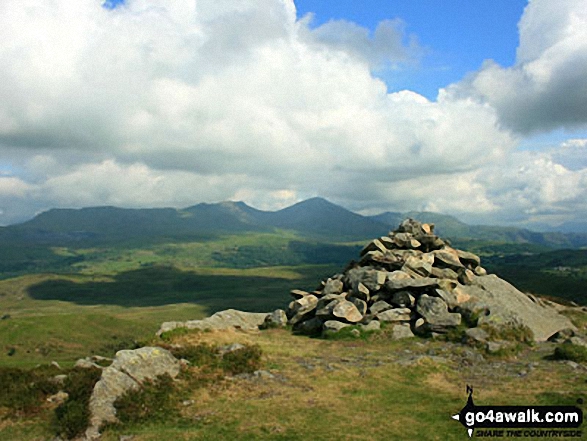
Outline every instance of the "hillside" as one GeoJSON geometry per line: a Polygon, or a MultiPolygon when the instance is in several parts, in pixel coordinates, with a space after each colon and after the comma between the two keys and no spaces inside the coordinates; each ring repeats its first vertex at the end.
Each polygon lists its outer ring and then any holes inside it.
{"type": "Polygon", "coordinates": [[[385,234],[405,218],[410,217],[429,223],[435,223],[438,233],[452,240],[468,240],[535,245],[553,248],[576,248],[587,246],[587,235],[577,233],[535,232],[520,228],[493,226],[471,226],[460,221],[452,216],[428,212],[388,212],[373,216],[362,216],[321,198],[312,198],[277,211],[264,211],[253,208],[242,202],[203,203],[183,209],[127,209],[112,207],[96,207],[77,209],[51,209],[24,223],[0,228],[0,244],[15,244],[66,246],[86,246],[136,240],[149,241],[203,239],[225,234],[244,232],[273,232],[277,230],[291,230],[303,237],[331,242],[367,240],[372,237],[385,234]]]}

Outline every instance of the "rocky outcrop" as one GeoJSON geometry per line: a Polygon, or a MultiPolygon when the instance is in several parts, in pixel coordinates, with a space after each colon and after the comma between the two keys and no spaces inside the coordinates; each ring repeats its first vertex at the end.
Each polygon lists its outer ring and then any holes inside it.
{"type": "MultiPolygon", "coordinates": [[[[479,257],[472,253],[452,248],[449,243],[434,234],[434,225],[408,219],[387,236],[375,239],[364,247],[357,262],[351,262],[344,271],[324,281],[314,292],[292,291],[293,300],[286,312],[289,324],[298,332],[314,333],[327,331],[335,332],[351,325],[372,326],[368,329],[378,328],[381,323],[388,323],[397,339],[415,334],[444,333],[460,325],[503,328],[507,326],[529,329],[536,341],[544,341],[560,330],[573,328],[571,322],[552,307],[532,296],[524,294],[508,283],[494,275],[487,275],[479,257]]],[[[481,338],[482,332],[473,332],[468,338],[481,338]]]]}
{"type": "Polygon", "coordinates": [[[89,402],[90,418],[90,425],[86,432],[86,439],[99,439],[99,430],[104,423],[117,421],[114,401],[128,391],[140,388],[143,383],[148,380],[153,380],[162,375],[168,375],[174,378],[180,373],[180,362],[173,357],[169,351],[158,347],[144,347],[136,350],[124,350],[117,352],[116,357],[110,366],[103,369],[101,377],[95,386],[89,402]]]}
{"type": "Polygon", "coordinates": [[[248,331],[251,330],[258,330],[259,326],[263,324],[268,314],[266,313],[259,313],[245,312],[232,309],[228,309],[216,313],[211,316],[201,320],[192,320],[184,322],[164,322],[157,333],[158,337],[165,332],[178,328],[209,330],[239,329],[248,331]]]}

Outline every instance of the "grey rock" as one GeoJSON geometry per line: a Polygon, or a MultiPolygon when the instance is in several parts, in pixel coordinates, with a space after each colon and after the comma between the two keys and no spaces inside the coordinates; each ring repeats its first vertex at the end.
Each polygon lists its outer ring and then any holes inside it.
{"type": "Polygon", "coordinates": [[[377,319],[382,322],[409,322],[411,318],[411,310],[408,308],[395,308],[387,310],[381,312],[376,315],[377,319]]]}
{"type": "Polygon", "coordinates": [[[293,317],[289,319],[289,324],[294,325],[307,319],[310,312],[315,310],[318,302],[318,298],[312,294],[309,295],[295,301],[292,310],[293,314],[294,313],[293,317]]]}
{"type": "Polygon", "coordinates": [[[340,296],[337,296],[337,298],[332,300],[325,303],[319,302],[316,309],[316,316],[322,318],[320,319],[325,319],[334,318],[333,311],[337,304],[346,299],[340,296]]]}
{"type": "Polygon", "coordinates": [[[454,279],[454,280],[458,279],[458,273],[453,270],[449,268],[443,268],[433,267],[430,274],[434,277],[442,279],[454,279]]]}
{"type": "Polygon", "coordinates": [[[586,348],[587,348],[587,341],[577,336],[572,336],[574,337],[571,337],[566,341],[574,345],[579,346],[586,348]]]}
{"type": "Polygon", "coordinates": [[[267,327],[286,327],[288,319],[285,311],[281,309],[278,309],[267,315],[262,326],[267,327]]]}
{"type": "Polygon", "coordinates": [[[435,258],[435,265],[438,266],[447,267],[457,271],[463,267],[463,266],[459,259],[457,252],[453,249],[449,247],[444,248],[439,250],[432,251],[435,258]]]}
{"type": "Polygon", "coordinates": [[[359,283],[361,283],[371,291],[378,291],[385,282],[387,274],[386,272],[367,267],[357,267],[349,270],[346,275],[347,285],[350,286],[353,292],[357,292],[359,283]]]}
{"type": "Polygon", "coordinates": [[[259,326],[263,324],[268,313],[257,313],[247,312],[231,309],[220,311],[207,318],[200,320],[195,320],[184,322],[167,322],[162,324],[157,334],[159,336],[163,333],[179,327],[184,327],[188,329],[215,330],[234,329],[238,329],[246,331],[258,330],[259,326]]]}
{"type": "Polygon", "coordinates": [[[392,340],[397,340],[414,337],[414,334],[411,329],[409,324],[395,324],[392,328],[392,340]]]}
{"type": "Polygon", "coordinates": [[[370,308],[370,312],[375,315],[386,310],[392,309],[394,307],[388,303],[384,301],[380,300],[372,304],[370,308]]]}
{"type": "Polygon", "coordinates": [[[459,275],[458,279],[461,284],[466,285],[470,285],[474,282],[475,276],[474,272],[468,269],[464,269],[466,270],[460,272],[459,275]]]}
{"type": "Polygon", "coordinates": [[[272,373],[266,370],[258,370],[253,372],[253,376],[256,378],[263,380],[268,380],[273,379],[276,377],[272,373]]]}
{"type": "Polygon", "coordinates": [[[378,251],[383,253],[387,250],[388,246],[387,248],[380,239],[375,239],[372,241],[364,247],[360,253],[360,256],[363,256],[369,252],[376,251],[378,251]]]}
{"type": "Polygon", "coordinates": [[[302,334],[312,335],[321,332],[323,324],[322,320],[316,317],[298,323],[294,326],[293,330],[302,334]]]}
{"type": "Polygon", "coordinates": [[[166,349],[155,347],[146,347],[134,350],[125,350],[117,352],[116,357],[111,365],[103,370],[100,380],[96,383],[89,401],[90,425],[86,432],[86,438],[95,439],[99,437],[99,430],[104,423],[117,421],[114,405],[115,400],[127,391],[140,388],[144,381],[152,380],[161,375],[168,375],[174,378],[179,374],[179,362],[166,349]]]}
{"type": "Polygon", "coordinates": [[[494,354],[506,349],[513,347],[514,343],[510,342],[502,341],[490,341],[486,343],[486,349],[489,354],[494,354]]]}
{"type": "Polygon", "coordinates": [[[415,304],[415,297],[408,291],[398,291],[394,292],[391,298],[391,303],[398,307],[407,307],[412,308],[415,304]]]}
{"type": "Polygon", "coordinates": [[[324,287],[323,291],[323,295],[329,295],[333,294],[337,295],[342,293],[344,289],[344,285],[342,281],[337,279],[328,279],[324,287]]]}
{"type": "Polygon", "coordinates": [[[438,297],[442,299],[447,305],[450,309],[452,309],[459,305],[458,304],[457,295],[452,291],[447,290],[443,289],[436,289],[435,291],[438,297]]]}
{"type": "Polygon", "coordinates": [[[434,255],[430,254],[423,254],[418,256],[411,256],[407,258],[402,269],[405,272],[422,277],[427,277],[431,274],[432,270],[432,266],[434,261],[434,255]]]}
{"type": "Polygon", "coordinates": [[[370,299],[370,292],[369,290],[363,283],[359,282],[357,286],[353,291],[353,296],[368,302],[370,299]]]}
{"type": "Polygon", "coordinates": [[[323,329],[326,333],[326,331],[333,332],[337,332],[346,327],[352,326],[349,324],[334,320],[330,320],[323,323],[323,329]]]}
{"type": "Polygon", "coordinates": [[[60,374],[53,377],[52,377],[51,381],[56,384],[61,385],[63,385],[67,379],[68,377],[68,376],[64,374],[60,374]]]}
{"type": "Polygon", "coordinates": [[[357,338],[359,338],[361,335],[361,331],[360,333],[359,329],[352,329],[350,332],[351,335],[357,338]]]}
{"type": "Polygon", "coordinates": [[[576,330],[570,320],[560,314],[553,308],[549,306],[543,306],[533,302],[524,294],[505,281],[494,275],[476,277],[474,283],[468,286],[460,286],[456,289],[464,295],[470,296],[468,300],[460,304],[459,308],[466,310],[486,310],[487,314],[481,316],[479,323],[497,327],[508,325],[524,325],[533,332],[535,341],[545,341],[557,332],[566,329],[576,330]]]}
{"type": "Polygon", "coordinates": [[[433,297],[423,294],[418,300],[417,307],[417,311],[425,320],[430,330],[436,332],[445,332],[447,327],[451,327],[458,326],[461,322],[461,315],[458,313],[452,313],[448,312],[448,306],[443,300],[437,297],[433,297]]]}
{"type": "Polygon", "coordinates": [[[489,334],[481,328],[475,327],[477,328],[470,328],[465,331],[467,341],[470,343],[486,343],[489,338],[489,334]]]}
{"type": "Polygon", "coordinates": [[[363,331],[369,332],[378,331],[381,329],[381,324],[380,322],[376,320],[372,320],[367,324],[361,324],[359,325],[363,331]]]}
{"type": "Polygon", "coordinates": [[[474,269],[474,271],[475,275],[479,276],[483,276],[487,275],[487,270],[484,268],[480,266],[479,266],[474,269]]]}
{"type": "Polygon", "coordinates": [[[362,319],[363,315],[359,311],[355,305],[347,300],[345,300],[340,302],[334,307],[333,312],[333,316],[344,319],[352,323],[358,322],[362,319]]]}
{"type": "Polygon", "coordinates": [[[352,297],[347,299],[353,303],[361,315],[362,316],[364,316],[367,312],[368,307],[366,302],[362,300],[357,298],[352,297]]]}
{"type": "Polygon", "coordinates": [[[308,295],[309,295],[309,293],[305,291],[296,289],[290,291],[290,295],[296,300],[300,299],[308,295]]]}
{"type": "Polygon", "coordinates": [[[480,258],[476,255],[472,253],[457,249],[456,252],[460,262],[473,268],[479,267],[481,263],[480,262],[480,258]]]}
{"type": "Polygon", "coordinates": [[[408,279],[392,279],[387,282],[384,286],[390,291],[394,291],[410,289],[433,288],[438,287],[438,279],[432,278],[424,278],[414,279],[410,278],[408,279]]]}
{"type": "Polygon", "coordinates": [[[229,353],[244,349],[246,347],[242,344],[238,343],[233,343],[231,344],[219,347],[218,350],[219,355],[222,356],[228,353],[229,353]]]}
{"type": "Polygon", "coordinates": [[[57,392],[57,393],[50,396],[46,399],[47,402],[56,404],[60,404],[64,402],[69,398],[69,394],[65,392],[61,391],[57,392]]]}

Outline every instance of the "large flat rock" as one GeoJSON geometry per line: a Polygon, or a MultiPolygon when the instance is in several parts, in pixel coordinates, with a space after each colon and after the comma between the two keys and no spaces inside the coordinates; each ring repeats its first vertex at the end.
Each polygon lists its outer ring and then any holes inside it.
{"type": "Polygon", "coordinates": [[[456,288],[459,293],[471,295],[470,299],[460,306],[465,309],[478,310],[486,308],[489,314],[480,316],[480,324],[486,323],[498,327],[505,324],[520,325],[525,325],[533,332],[535,341],[544,341],[557,332],[564,329],[575,329],[569,319],[559,313],[552,307],[543,305],[533,300],[527,295],[521,292],[504,280],[494,275],[475,277],[472,284],[467,286],[460,285],[456,288]]]}
{"type": "Polygon", "coordinates": [[[248,331],[251,330],[258,330],[259,326],[263,324],[269,313],[260,313],[246,312],[233,309],[229,309],[218,312],[207,318],[199,320],[192,320],[185,322],[166,322],[161,325],[157,335],[179,328],[210,330],[239,329],[248,331]]]}

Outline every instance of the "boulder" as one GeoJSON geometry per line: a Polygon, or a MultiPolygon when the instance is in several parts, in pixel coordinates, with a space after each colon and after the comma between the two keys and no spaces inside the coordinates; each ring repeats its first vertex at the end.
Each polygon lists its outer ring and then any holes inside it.
{"type": "Polygon", "coordinates": [[[395,324],[392,328],[392,338],[393,340],[397,340],[414,337],[414,334],[411,329],[409,324],[395,324]]]}
{"type": "Polygon", "coordinates": [[[576,330],[570,320],[557,312],[554,308],[537,304],[507,282],[494,275],[476,277],[472,285],[458,287],[460,292],[469,296],[469,300],[460,305],[460,309],[471,310],[475,309],[488,311],[479,318],[479,324],[486,324],[498,327],[505,325],[524,325],[531,330],[536,341],[545,341],[559,331],[567,329],[576,330]]]}
{"type": "Polygon", "coordinates": [[[395,308],[387,310],[381,312],[376,315],[377,319],[381,322],[409,322],[411,318],[411,310],[408,308],[395,308]]]}
{"type": "Polygon", "coordinates": [[[363,331],[369,332],[378,331],[381,329],[381,324],[380,322],[376,320],[372,320],[367,324],[359,324],[359,325],[363,331]]]}
{"type": "Polygon", "coordinates": [[[114,403],[118,398],[128,391],[138,389],[147,380],[155,380],[158,376],[168,375],[174,379],[180,372],[180,362],[173,357],[169,351],[158,347],[144,347],[136,350],[125,350],[117,352],[116,356],[112,364],[103,370],[100,380],[95,385],[89,401],[90,421],[89,427],[86,432],[86,439],[97,439],[99,435],[99,430],[104,423],[117,421],[114,403]]]}
{"type": "Polygon", "coordinates": [[[446,332],[447,328],[458,326],[461,322],[461,315],[458,313],[452,313],[448,312],[448,306],[441,298],[433,297],[424,294],[418,299],[417,306],[417,311],[424,319],[427,325],[428,329],[434,332],[446,332]]]}
{"type": "Polygon", "coordinates": [[[333,332],[337,332],[346,327],[352,326],[349,324],[334,320],[329,320],[323,323],[323,329],[326,333],[326,331],[333,332]]]}
{"type": "Polygon", "coordinates": [[[232,309],[220,311],[207,318],[200,320],[193,320],[185,322],[164,322],[157,333],[158,337],[163,333],[176,328],[180,328],[207,330],[241,329],[245,331],[258,330],[259,326],[263,324],[268,313],[259,313],[245,312],[232,309]]]}
{"type": "Polygon", "coordinates": [[[262,326],[271,328],[272,327],[286,327],[288,319],[285,311],[281,309],[278,309],[267,315],[262,326]]]}
{"type": "Polygon", "coordinates": [[[322,331],[323,321],[316,317],[297,323],[293,328],[294,331],[303,334],[312,335],[320,333],[322,331]]]}
{"type": "Polygon", "coordinates": [[[333,309],[333,315],[338,318],[346,320],[349,322],[354,323],[361,321],[363,315],[359,311],[355,305],[351,302],[347,300],[344,300],[336,304],[336,305],[333,309]]]}
{"type": "Polygon", "coordinates": [[[344,288],[344,285],[342,281],[337,279],[328,279],[323,289],[322,293],[324,296],[329,295],[333,295],[331,294],[337,295],[342,293],[344,288]]]}

